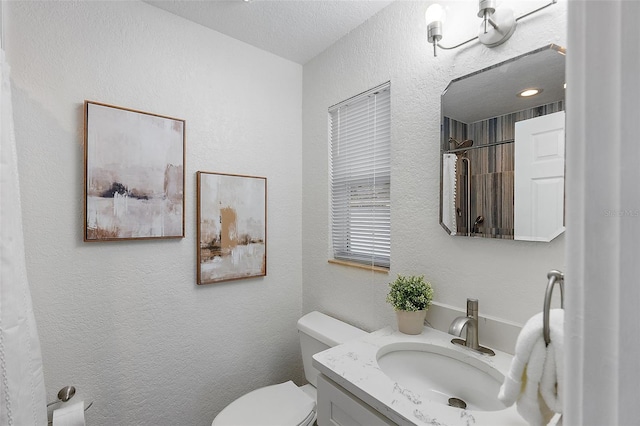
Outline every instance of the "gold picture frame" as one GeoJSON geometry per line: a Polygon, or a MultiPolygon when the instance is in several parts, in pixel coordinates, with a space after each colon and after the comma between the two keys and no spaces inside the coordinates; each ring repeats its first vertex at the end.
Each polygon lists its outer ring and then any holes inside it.
{"type": "Polygon", "coordinates": [[[91,101],[84,101],[84,242],[178,238],[185,237],[185,120],[91,101]]]}
{"type": "Polygon", "coordinates": [[[208,284],[255,277],[267,276],[267,177],[261,177],[198,171],[197,176],[197,284],[208,284]]]}

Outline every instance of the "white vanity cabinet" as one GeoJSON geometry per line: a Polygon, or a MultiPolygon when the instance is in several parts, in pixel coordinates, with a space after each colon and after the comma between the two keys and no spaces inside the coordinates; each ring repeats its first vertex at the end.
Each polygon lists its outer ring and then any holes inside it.
{"type": "MultiPolygon", "coordinates": [[[[410,426],[442,425],[457,426],[493,426],[497,425],[522,426],[528,425],[518,413],[515,406],[505,407],[500,406],[484,409],[462,409],[449,406],[446,399],[425,389],[421,382],[404,381],[405,375],[394,379],[387,375],[378,362],[385,354],[401,350],[444,354],[456,363],[449,363],[447,375],[453,383],[457,381],[453,372],[460,368],[460,363],[466,364],[464,370],[475,369],[502,383],[510,367],[513,356],[497,350],[495,356],[489,357],[451,343],[451,335],[428,327],[419,335],[407,335],[387,327],[313,355],[313,366],[321,373],[317,379],[318,426],[368,426],[387,425],[410,426]]],[[[497,391],[485,386],[477,393],[497,400],[497,391]]],[[[418,367],[414,364],[406,363],[410,379],[414,377],[418,367]]],[[[436,367],[434,371],[442,371],[445,367],[436,367]]]]}
{"type": "Polygon", "coordinates": [[[352,394],[322,374],[317,377],[317,422],[318,426],[386,426],[395,424],[386,418],[352,394]]]}

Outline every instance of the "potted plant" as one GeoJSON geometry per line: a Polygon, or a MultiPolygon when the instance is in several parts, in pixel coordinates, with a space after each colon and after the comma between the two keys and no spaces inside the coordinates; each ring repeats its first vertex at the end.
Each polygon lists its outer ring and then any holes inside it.
{"type": "Polygon", "coordinates": [[[391,304],[396,312],[398,323],[398,330],[406,334],[420,334],[423,329],[427,310],[431,303],[433,298],[433,290],[431,284],[425,280],[423,275],[419,276],[406,276],[399,275],[394,281],[388,284],[390,288],[386,301],[391,304]]]}

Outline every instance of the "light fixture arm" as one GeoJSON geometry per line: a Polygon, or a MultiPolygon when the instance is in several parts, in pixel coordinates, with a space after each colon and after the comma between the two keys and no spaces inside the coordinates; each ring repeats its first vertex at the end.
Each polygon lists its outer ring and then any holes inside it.
{"type": "MultiPolygon", "coordinates": [[[[494,21],[493,16],[496,9],[487,8],[479,12],[479,17],[483,17],[483,23],[485,27],[485,35],[487,31],[486,23],[489,23],[495,31],[500,31],[499,25],[494,21]]],[[[476,36],[451,47],[440,45],[439,40],[443,37],[441,36],[437,39],[430,39],[429,41],[433,43],[434,47],[434,56],[437,56],[436,51],[436,47],[445,50],[452,50],[479,39],[479,36],[476,36]]],[[[544,9],[557,3],[558,0],[552,0],[547,4],[542,6],[532,11],[515,18],[515,23],[544,9]]],[[[486,44],[490,47],[493,47],[507,40],[511,34],[510,34],[496,44],[486,44]]],[[[515,31],[515,26],[511,31],[511,32],[515,31]]]]}
{"type": "Polygon", "coordinates": [[[499,28],[497,24],[491,18],[491,17],[487,17],[486,19],[485,26],[485,34],[486,32],[486,23],[488,23],[496,30],[500,29],[499,28]]]}
{"type": "Polygon", "coordinates": [[[460,43],[457,45],[449,47],[441,45],[440,43],[437,43],[437,47],[444,50],[452,50],[462,46],[478,39],[478,36],[477,36],[460,43]]]}
{"type": "Polygon", "coordinates": [[[516,22],[522,19],[538,12],[544,9],[557,3],[558,0],[552,0],[551,2],[539,8],[520,16],[516,18],[516,22]]]}

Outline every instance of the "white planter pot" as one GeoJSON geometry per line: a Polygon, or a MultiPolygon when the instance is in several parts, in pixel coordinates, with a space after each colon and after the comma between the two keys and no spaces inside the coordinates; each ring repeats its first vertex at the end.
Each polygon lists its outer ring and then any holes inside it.
{"type": "Polygon", "coordinates": [[[426,318],[426,310],[414,311],[407,311],[397,310],[396,312],[398,327],[399,331],[406,334],[413,335],[421,334],[423,330],[424,326],[424,322],[426,318]]]}

